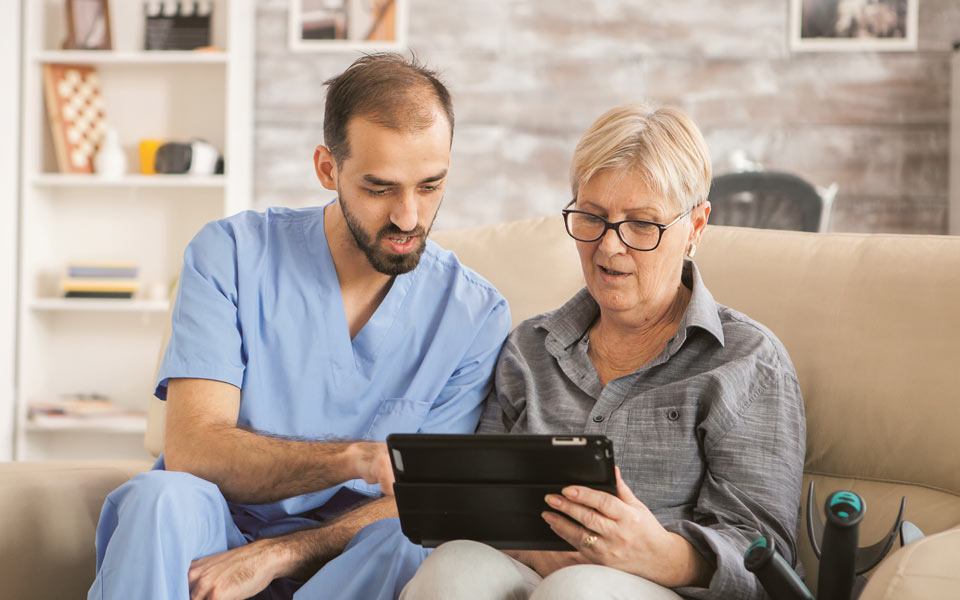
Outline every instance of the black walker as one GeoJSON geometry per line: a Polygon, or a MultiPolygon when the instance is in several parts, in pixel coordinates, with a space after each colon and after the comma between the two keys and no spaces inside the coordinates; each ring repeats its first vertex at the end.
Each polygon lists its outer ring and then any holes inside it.
{"type": "MultiPolygon", "coordinates": [[[[901,544],[905,545],[923,536],[919,529],[910,522],[903,520],[905,497],[901,499],[900,509],[895,522],[887,535],[871,546],[859,548],[859,524],[866,513],[866,504],[860,496],[850,491],[838,491],[829,495],[825,503],[826,525],[815,506],[815,487],[812,481],[808,489],[806,522],[808,535],[814,552],[820,560],[818,590],[819,600],[856,600],[867,581],[862,575],[874,567],[890,552],[899,531],[901,544]]],[[[756,574],[762,586],[773,600],[811,600],[815,598],[794,570],[777,551],[771,538],[764,536],[754,541],[746,551],[744,561],[746,568],[756,574]]]]}

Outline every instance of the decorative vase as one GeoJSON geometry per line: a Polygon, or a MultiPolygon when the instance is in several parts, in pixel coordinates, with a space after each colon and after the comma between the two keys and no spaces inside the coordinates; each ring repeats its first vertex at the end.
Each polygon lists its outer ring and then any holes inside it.
{"type": "Polygon", "coordinates": [[[120,145],[118,135],[115,129],[109,128],[105,133],[102,143],[94,159],[94,169],[98,176],[109,178],[119,178],[126,174],[127,164],[127,160],[123,150],[120,145]]]}

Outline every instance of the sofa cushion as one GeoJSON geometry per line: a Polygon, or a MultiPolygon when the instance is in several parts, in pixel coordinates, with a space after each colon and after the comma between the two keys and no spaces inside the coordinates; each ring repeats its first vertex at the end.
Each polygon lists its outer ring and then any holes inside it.
{"type": "Polygon", "coordinates": [[[960,527],[916,541],[900,549],[879,566],[862,594],[859,600],[919,600],[955,598],[960,594],[960,554],[960,527]]]}

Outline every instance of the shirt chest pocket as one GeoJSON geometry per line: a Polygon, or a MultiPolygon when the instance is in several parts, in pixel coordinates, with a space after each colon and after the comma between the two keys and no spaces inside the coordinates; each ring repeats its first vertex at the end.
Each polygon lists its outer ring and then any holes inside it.
{"type": "Polygon", "coordinates": [[[652,406],[637,406],[630,409],[627,427],[628,435],[618,461],[627,480],[641,482],[643,497],[637,489],[639,498],[646,503],[651,510],[663,506],[674,506],[687,503],[696,497],[705,467],[703,455],[697,435],[697,404],[681,402],[652,406]]]}
{"type": "Polygon", "coordinates": [[[431,400],[386,397],[383,400],[362,439],[373,441],[384,441],[390,433],[416,433],[424,422],[432,404],[431,400]]]}
{"type": "MultiPolygon", "coordinates": [[[[432,404],[431,400],[414,400],[403,398],[384,398],[362,439],[370,441],[383,441],[392,433],[413,433],[417,432],[425,420],[432,404]]],[[[349,487],[361,493],[373,496],[381,494],[380,486],[376,484],[370,484],[358,479],[348,483],[349,487]]]]}

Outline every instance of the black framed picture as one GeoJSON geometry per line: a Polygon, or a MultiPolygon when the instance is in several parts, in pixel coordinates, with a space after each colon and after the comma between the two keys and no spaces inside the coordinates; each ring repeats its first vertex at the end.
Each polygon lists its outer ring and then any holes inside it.
{"type": "Polygon", "coordinates": [[[790,46],[793,51],[906,51],[917,50],[918,9],[919,0],[791,0],[790,46]]]}

